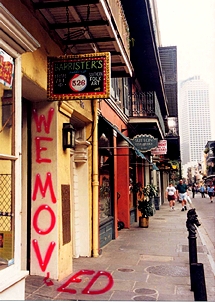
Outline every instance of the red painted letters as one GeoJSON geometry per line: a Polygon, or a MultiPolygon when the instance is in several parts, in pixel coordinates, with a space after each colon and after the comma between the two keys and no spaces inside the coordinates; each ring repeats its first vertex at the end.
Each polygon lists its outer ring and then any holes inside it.
{"type": "MultiPolygon", "coordinates": [[[[113,280],[112,275],[108,272],[102,271],[98,271],[92,278],[85,288],[82,290],[82,294],[88,294],[93,295],[102,294],[106,292],[111,289],[114,283],[113,280]],[[105,287],[98,290],[90,290],[90,289],[98,279],[101,276],[105,276],[108,278],[108,282],[106,286],[105,287]]],[[[79,278],[79,276],[84,275],[92,275],[96,272],[92,270],[81,270],[74,275],[63,284],[57,290],[61,292],[67,292],[72,294],[76,294],[76,290],[74,289],[68,288],[68,287],[72,282],[77,283],[79,283],[83,280],[79,278]]]]}
{"type": "Polygon", "coordinates": [[[79,283],[82,281],[79,277],[79,276],[84,275],[90,275],[94,274],[94,271],[92,270],[82,270],[78,272],[69,279],[61,286],[57,289],[58,291],[62,292],[66,292],[74,294],[76,293],[76,290],[68,288],[67,288],[72,282],[79,283]]]}
{"type": "Polygon", "coordinates": [[[82,294],[88,294],[93,295],[102,294],[106,292],[111,289],[114,283],[113,280],[112,275],[108,272],[102,271],[98,271],[93,277],[86,287],[83,289],[82,294]],[[101,276],[106,276],[108,278],[108,282],[106,286],[105,287],[100,289],[101,290],[90,290],[90,289],[98,279],[101,276]]]}
{"type": "MultiPolygon", "coordinates": [[[[57,289],[60,292],[67,292],[71,294],[76,294],[76,290],[68,287],[72,283],[79,283],[83,281],[79,276],[87,275],[91,275],[92,279],[88,283],[82,291],[82,294],[93,295],[103,294],[112,288],[114,282],[112,277],[109,272],[102,271],[98,271],[96,274],[94,270],[81,270],[75,274],[70,278],[62,285],[57,289]],[[103,276],[107,278],[107,284],[103,288],[96,290],[91,290],[96,281],[103,276]]],[[[37,209],[34,209],[33,216],[33,227],[36,233],[42,235],[47,235],[52,232],[55,226],[56,222],[56,214],[49,205],[45,204],[40,204],[37,209]],[[50,216],[50,221],[49,225],[47,229],[41,229],[39,226],[39,219],[41,219],[40,215],[42,211],[47,211],[50,216]]],[[[43,199],[46,197],[46,192],[49,186],[51,201],[54,205],[57,201],[53,186],[51,174],[49,171],[46,175],[45,184],[43,185],[40,174],[38,173],[35,178],[32,200],[36,202],[37,195],[39,189],[43,199]]],[[[41,270],[44,273],[49,263],[56,245],[57,244],[53,241],[50,242],[46,251],[43,260],[42,258],[38,240],[32,240],[32,245],[39,264],[41,270]]],[[[45,144],[53,141],[53,137],[35,136],[34,139],[35,147],[36,163],[41,164],[48,164],[52,162],[51,158],[46,158],[41,156],[41,152],[49,151],[45,144]]],[[[42,130],[42,123],[44,126],[44,130],[46,134],[50,134],[51,125],[54,114],[54,108],[49,109],[47,120],[43,114],[38,116],[36,109],[33,110],[33,114],[34,120],[36,127],[36,131],[40,133],[42,130]]],[[[47,272],[44,282],[48,287],[54,284],[50,279],[50,272],[47,272]]],[[[42,237],[40,236],[40,240],[42,237]]]]}
{"type": "Polygon", "coordinates": [[[44,260],[44,262],[42,259],[39,247],[38,242],[37,240],[33,240],[32,243],[38,260],[40,267],[43,272],[45,271],[48,264],[50,260],[51,256],[56,244],[55,242],[51,242],[46,252],[46,254],[44,260]]]}
{"type": "Polygon", "coordinates": [[[36,137],[35,139],[36,155],[36,162],[39,163],[51,163],[51,159],[45,158],[41,158],[40,156],[42,151],[46,151],[48,149],[45,147],[41,147],[40,144],[41,141],[50,141],[54,140],[52,138],[44,137],[36,137]]]}
{"type": "Polygon", "coordinates": [[[51,232],[55,225],[56,219],[55,215],[52,209],[47,205],[41,205],[36,211],[33,218],[33,225],[36,232],[41,235],[45,235],[51,232]],[[48,230],[43,230],[39,229],[38,224],[38,218],[41,211],[42,211],[45,210],[49,212],[51,217],[51,222],[49,228],[46,229],[48,230]]]}
{"type": "MultiPolygon", "coordinates": [[[[40,235],[46,235],[46,236],[52,232],[55,226],[56,222],[56,214],[52,208],[47,204],[39,204],[37,208],[33,208],[33,218],[32,222],[34,231],[40,235]],[[40,215],[42,211],[46,211],[50,217],[50,223],[49,221],[47,229],[41,229],[39,226],[39,219],[45,216],[40,215]]],[[[41,179],[43,175],[37,174],[35,178],[32,200],[36,201],[37,197],[38,189],[44,199],[45,198],[47,189],[49,188],[50,196],[47,201],[51,200],[52,204],[55,204],[57,201],[54,190],[52,180],[51,174],[49,171],[46,175],[45,183],[42,183],[41,179]]],[[[46,151],[49,155],[47,145],[54,140],[49,136],[37,136],[35,135],[32,141],[34,142],[35,158],[36,163],[40,164],[39,169],[42,165],[42,171],[44,171],[44,167],[43,164],[48,164],[52,162],[52,159],[47,157],[42,157],[42,153],[46,151]]],[[[41,252],[39,247],[39,243],[36,238],[32,241],[32,245],[41,270],[44,273],[49,263],[56,245],[56,243],[52,241],[49,244],[44,256],[44,259],[42,259],[41,252]]],[[[54,108],[50,108],[48,114],[47,119],[43,114],[39,116],[36,109],[33,110],[33,116],[36,128],[36,132],[42,132],[42,125],[46,134],[50,134],[51,126],[54,114],[54,108]]],[[[44,282],[49,286],[54,283],[48,279],[50,274],[48,271],[47,276],[44,278],[44,282]]],[[[35,202],[34,207],[37,206],[35,202]]],[[[42,237],[39,237],[41,241],[42,237]]],[[[43,245],[45,244],[43,240],[43,245]]]]}
{"type": "Polygon", "coordinates": [[[41,133],[42,123],[44,124],[44,129],[47,134],[50,133],[50,127],[51,123],[54,113],[54,108],[50,108],[48,115],[47,123],[45,117],[43,114],[38,117],[37,110],[35,109],[33,109],[33,115],[37,130],[37,132],[41,133]]]}
{"type": "Polygon", "coordinates": [[[44,188],[40,177],[40,174],[37,174],[36,177],[34,188],[34,190],[32,198],[35,202],[36,198],[37,195],[38,190],[39,188],[42,195],[44,199],[45,197],[45,195],[48,187],[48,185],[50,189],[51,199],[53,203],[56,203],[56,198],[54,192],[53,186],[52,183],[51,174],[49,173],[47,173],[45,184],[44,188]]]}
{"type": "Polygon", "coordinates": [[[44,283],[48,286],[51,286],[55,284],[51,281],[53,280],[50,280],[50,274],[51,273],[47,272],[47,276],[43,279],[44,283]]]}

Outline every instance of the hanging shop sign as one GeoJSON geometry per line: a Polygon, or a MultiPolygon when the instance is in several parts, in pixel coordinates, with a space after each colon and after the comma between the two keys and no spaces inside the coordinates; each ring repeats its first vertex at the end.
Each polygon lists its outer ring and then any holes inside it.
{"type": "Polygon", "coordinates": [[[47,98],[51,101],[81,99],[110,98],[110,53],[105,52],[103,53],[98,53],[79,55],[72,55],[56,57],[48,57],[48,77],[47,98]]]}
{"type": "Polygon", "coordinates": [[[151,151],[152,155],[162,155],[167,154],[167,140],[159,140],[158,143],[157,147],[151,151]]]}
{"type": "Polygon", "coordinates": [[[14,61],[12,57],[8,55],[5,51],[0,48],[0,83],[7,87],[12,88],[13,77],[14,73],[14,61]]]}
{"type": "Polygon", "coordinates": [[[143,134],[145,135],[141,134],[142,135],[137,135],[132,139],[131,140],[134,146],[140,150],[141,152],[145,152],[149,151],[154,148],[157,147],[158,143],[158,139],[153,137],[154,136],[143,134]]]}

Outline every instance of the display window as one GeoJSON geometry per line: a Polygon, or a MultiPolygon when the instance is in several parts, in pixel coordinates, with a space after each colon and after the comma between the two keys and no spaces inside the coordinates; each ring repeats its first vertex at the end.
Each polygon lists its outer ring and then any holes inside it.
{"type": "MultiPolygon", "coordinates": [[[[110,189],[109,176],[108,174],[104,175],[101,174],[100,177],[100,187],[99,212],[99,218],[101,222],[104,218],[108,218],[110,215],[111,217],[111,202],[110,189]]],[[[101,172],[102,174],[102,171],[101,172]]]]}
{"type": "Polygon", "coordinates": [[[13,222],[14,212],[14,180],[15,174],[14,167],[14,163],[16,159],[14,155],[15,151],[14,149],[15,143],[15,110],[13,93],[14,89],[14,59],[10,56],[2,49],[0,49],[0,271],[14,263],[14,226],[13,222]]]}
{"type": "Polygon", "coordinates": [[[111,153],[109,148],[110,142],[109,144],[109,140],[103,132],[99,139],[99,163],[100,161],[99,170],[99,222],[101,223],[107,218],[111,216],[112,216],[111,205],[111,187],[110,182],[111,166],[111,153]]]}

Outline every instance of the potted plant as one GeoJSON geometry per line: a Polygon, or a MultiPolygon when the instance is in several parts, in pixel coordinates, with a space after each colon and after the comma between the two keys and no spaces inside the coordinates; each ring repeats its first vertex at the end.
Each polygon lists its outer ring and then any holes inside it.
{"type": "Polygon", "coordinates": [[[140,186],[139,185],[138,196],[138,209],[141,213],[141,215],[139,218],[139,226],[145,228],[147,228],[149,224],[149,217],[154,215],[154,211],[153,198],[157,196],[158,195],[158,191],[154,185],[150,184],[149,184],[144,187],[140,186]]]}

